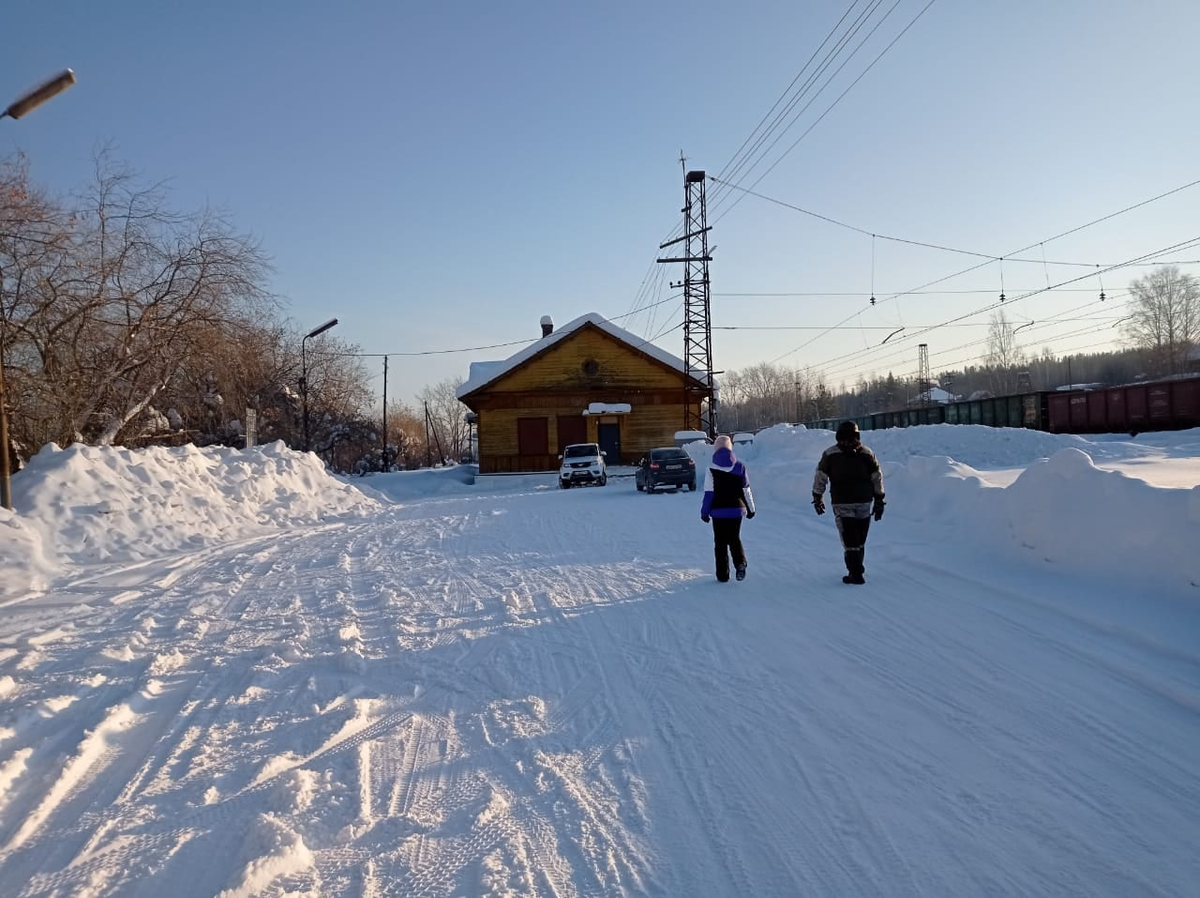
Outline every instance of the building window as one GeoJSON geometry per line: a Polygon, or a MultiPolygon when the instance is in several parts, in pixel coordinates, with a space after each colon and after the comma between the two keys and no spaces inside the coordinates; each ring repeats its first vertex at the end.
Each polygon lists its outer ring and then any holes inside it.
{"type": "Polygon", "coordinates": [[[585,374],[590,377],[594,377],[600,372],[600,365],[595,359],[586,359],[582,365],[582,369],[585,374]]]}

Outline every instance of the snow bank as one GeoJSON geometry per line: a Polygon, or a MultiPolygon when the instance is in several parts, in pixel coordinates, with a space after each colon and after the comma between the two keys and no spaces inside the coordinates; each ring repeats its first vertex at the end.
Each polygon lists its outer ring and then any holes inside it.
{"type": "MultiPolygon", "coordinates": [[[[1057,435],[1017,429],[976,426],[936,425],[865,433],[862,437],[882,462],[888,499],[887,522],[903,522],[906,540],[925,539],[936,545],[962,545],[987,554],[999,553],[1015,561],[1053,564],[1058,569],[1090,575],[1116,575],[1174,588],[1200,585],[1200,487],[1169,490],[1119,472],[1099,469],[1093,460],[1120,461],[1185,455],[1197,442],[1195,430],[1173,435],[1157,434],[1152,444],[1113,440],[1093,441],[1074,435],[1057,435]],[[1024,469],[1008,487],[988,483],[987,469],[1024,469]]],[[[797,507],[810,503],[812,478],[819,454],[834,441],[830,431],[795,431],[783,425],[761,434],[738,454],[748,462],[756,497],[797,507]]]]}
{"type": "MultiPolygon", "coordinates": [[[[1200,481],[1200,431],[1146,435],[1134,441],[1108,436],[1093,438],[978,426],[939,425],[863,433],[883,465],[889,499],[888,520],[904,527],[898,544],[953,545],[1092,575],[1112,572],[1174,587],[1200,585],[1200,481]],[[1128,461],[1141,472],[1171,464],[1172,485],[1185,484],[1190,488],[1163,488],[1095,465],[1099,461],[1110,468],[1128,461]]],[[[376,514],[389,504],[439,496],[556,489],[555,473],[478,477],[473,465],[347,479],[330,475],[315,455],[295,452],[277,443],[249,450],[186,447],[137,450],[75,446],[65,450],[49,445],[12,479],[16,515],[0,510],[0,601],[45,589],[66,564],[133,561],[346,516],[376,514]]],[[[735,454],[747,463],[765,521],[771,506],[808,509],[815,461],[834,440],[831,432],[782,424],[756,434],[754,443],[735,447],[735,454]]],[[[702,471],[711,461],[712,445],[697,441],[685,447],[702,471]]],[[[632,488],[614,467],[608,489],[632,488]]]]}
{"type": "Polygon", "coordinates": [[[0,521],[6,538],[0,545],[0,596],[42,587],[50,573],[62,565],[135,560],[260,534],[281,528],[319,523],[343,515],[376,513],[381,503],[329,475],[316,455],[294,452],[279,442],[247,450],[195,447],[131,449],[77,445],[64,449],[49,444],[12,480],[15,517],[6,514],[0,521]]]}

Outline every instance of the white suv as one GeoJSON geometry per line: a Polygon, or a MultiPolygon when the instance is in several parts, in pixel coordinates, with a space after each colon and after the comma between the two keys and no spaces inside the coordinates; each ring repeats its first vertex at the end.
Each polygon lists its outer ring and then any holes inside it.
{"type": "Polygon", "coordinates": [[[602,452],[596,442],[567,445],[559,458],[561,462],[559,477],[560,488],[566,489],[575,484],[590,483],[603,486],[607,483],[606,453],[602,452]]]}

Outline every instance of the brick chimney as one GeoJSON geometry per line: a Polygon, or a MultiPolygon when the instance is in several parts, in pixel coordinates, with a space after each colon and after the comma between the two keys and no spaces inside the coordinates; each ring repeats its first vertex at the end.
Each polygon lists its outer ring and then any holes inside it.
{"type": "Polygon", "coordinates": [[[540,323],[543,337],[549,336],[553,331],[554,327],[553,322],[550,316],[546,315],[541,318],[540,323]]]}

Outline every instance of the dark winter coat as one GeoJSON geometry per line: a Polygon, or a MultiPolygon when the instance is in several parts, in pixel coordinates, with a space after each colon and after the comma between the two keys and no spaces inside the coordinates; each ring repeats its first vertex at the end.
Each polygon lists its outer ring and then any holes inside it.
{"type": "Polygon", "coordinates": [[[746,469],[729,448],[719,448],[713,453],[712,462],[705,475],[704,492],[700,517],[725,518],[738,518],[755,510],[753,498],[746,469]]]}
{"type": "Polygon", "coordinates": [[[874,500],[884,498],[884,488],[880,466],[873,452],[860,443],[848,448],[836,444],[824,451],[817,465],[812,491],[815,497],[823,495],[828,485],[836,516],[868,517],[874,500]]]}

